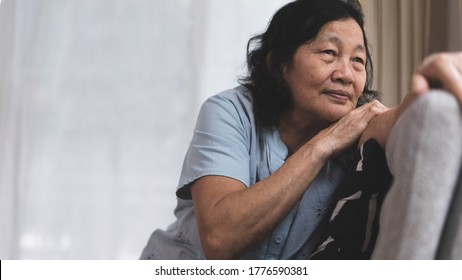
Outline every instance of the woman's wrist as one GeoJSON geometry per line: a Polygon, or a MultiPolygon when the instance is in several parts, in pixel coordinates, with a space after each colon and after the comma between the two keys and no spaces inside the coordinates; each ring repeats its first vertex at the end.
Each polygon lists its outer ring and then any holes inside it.
{"type": "Polygon", "coordinates": [[[321,160],[319,161],[324,162],[326,161],[334,155],[333,143],[326,137],[327,138],[317,139],[313,139],[308,142],[303,146],[304,156],[308,156],[314,159],[315,160],[321,160]]]}

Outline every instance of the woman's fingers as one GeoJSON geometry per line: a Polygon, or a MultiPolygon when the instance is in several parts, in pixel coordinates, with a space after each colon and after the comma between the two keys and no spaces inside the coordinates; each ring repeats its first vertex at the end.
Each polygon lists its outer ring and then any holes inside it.
{"type": "Polygon", "coordinates": [[[358,137],[364,130],[367,126],[375,117],[389,109],[378,101],[375,100],[352,111],[339,120],[337,124],[339,126],[343,126],[345,130],[344,132],[353,136],[353,138],[358,137]]]}
{"type": "Polygon", "coordinates": [[[458,100],[461,105],[462,103],[462,52],[458,52],[456,53],[440,53],[432,55],[425,59],[421,65],[415,70],[411,83],[410,93],[416,96],[423,94],[431,88],[442,88],[452,93],[458,100]]]}
{"type": "Polygon", "coordinates": [[[360,107],[348,113],[338,121],[319,133],[316,138],[320,140],[330,147],[331,154],[335,155],[349,147],[357,141],[364,131],[369,123],[376,117],[382,113],[388,110],[388,108],[379,102],[375,100],[360,107]]]}
{"type": "Polygon", "coordinates": [[[388,108],[380,102],[378,100],[374,100],[369,103],[362,106],[357,109],[358,110],[363,110],[364,112],[362,116],[362,120],[367,123],[366,124],[366,125],[374,118],[384,112],[388,110],[390,108],[388,108]]]}
{"type": "Polygon", "coordinates": [[[411,82],[410,93],[416,96],[422,95],[423,94],[427,92],[430,88],[429,82],[428,81],[425,77],[425,76],[420,73],[416,71],[413,76],[411,82]]]}

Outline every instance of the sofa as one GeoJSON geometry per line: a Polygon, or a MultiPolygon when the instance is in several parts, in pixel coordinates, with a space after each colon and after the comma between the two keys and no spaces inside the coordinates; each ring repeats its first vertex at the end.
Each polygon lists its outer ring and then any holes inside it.
{"type": "Polygon", "coordinates": [[[456,99],[450,94],[441,90],[434,90],[417,99],[400,117],[390,133],[386,148],[386,154],[389,167],[394,177],[392,185],[385,198],[380,215],[380,229],[376,244],[371,259],[462,259],[462,191],[461,172],[462,144],[462,111],[456,99]]]}

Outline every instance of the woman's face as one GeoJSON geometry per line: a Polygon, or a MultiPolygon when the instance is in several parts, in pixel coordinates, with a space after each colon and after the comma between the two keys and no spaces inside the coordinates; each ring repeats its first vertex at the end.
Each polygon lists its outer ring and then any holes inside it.
{"type": "Polygon", "coordinates": [[[331,122],[336,121],[355,108],[358,100],[364,89],[366,78],[366,52],[361,28],[354,19],[349,19],[334,21],[324,25],[317,36],[312,40],[300,46],[294,55],[292,62],[283,66],[283,76],[291,90],[294,105],[291,116],[302,122],[304,118],[308,121],[319,120],[331,122]]]}

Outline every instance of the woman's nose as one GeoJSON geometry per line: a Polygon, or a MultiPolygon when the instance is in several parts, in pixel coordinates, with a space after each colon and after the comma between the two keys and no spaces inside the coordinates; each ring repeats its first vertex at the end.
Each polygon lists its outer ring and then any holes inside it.
{"type": "Polygon", "coordinates": [[[353,72],[352,67],[349,62],[350,61],[345,61],[341,60],[337,62],[336,68],[332,74],[332,79],[335,81],[348,84],[353,83],[355,79],[354,76],[353,72]]]}

